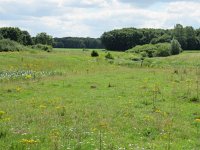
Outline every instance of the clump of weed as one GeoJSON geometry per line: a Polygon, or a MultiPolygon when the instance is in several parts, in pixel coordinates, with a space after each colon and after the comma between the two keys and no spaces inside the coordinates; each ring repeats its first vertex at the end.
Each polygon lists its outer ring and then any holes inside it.
{"type": "Polygon", "coordinates": [[[195,102],[193,103],[198,102],[199,102],[199,98],[194,96],[195,97],[191,97],[190,100],[190,102],[195,102]]]}
{"type": "Polygon", "coordinates": [[[90,88],[92,89],[96,89],[98,87],[95,85],[91,85],[90,88]]]}
{"type": "Polygon", "coordinates": [[[108,85],[109,88],[114,87],[113,84],[112,86],[110,82],[108,85]]]}
{"type": "Polygon", "coordinates": [[[105,54],[105,58],[108,59],[114,59],[114,58],[109,51],[106,56],[105,54]]]}
{"type": "Polygon", "coordinates": [[[132,58],[132,61],[141,61],[141,58],[135,57],[136,58],[132,58]]]}
{"type": "Polygon", "coordinates": [[[91,53],[91,56],[94,57],[98,57],[99,55],[97,51],[93,50],[91,53]]]}
{"type": "Polygon", "coordinates": [[[53,50],[52,46],[48,45],[39,44],[35,45],[34,45],[30,48],[34,49],[45,50],[43,51],[51,52],[53,50]]]}
{"type": "Polygon", "coordinates": [[[174,71],[174,74],[178,74],[179,72],[176,68],[174,71]]]}

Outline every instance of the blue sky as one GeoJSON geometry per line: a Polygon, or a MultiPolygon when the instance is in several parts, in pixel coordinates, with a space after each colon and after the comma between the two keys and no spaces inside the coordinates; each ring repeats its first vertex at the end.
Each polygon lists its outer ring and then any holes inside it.
{"type": "Polygon", "coordinates": [[[148,28],[172,28],[176,23],[180,23],[185,26],[189,25],[199,29],[200,25],[200,0],[192,0],[188,1],[184,0],[25,0],[0,0],[0,27],[7,26],[19,27],[24,30],[26,30],[34,36],[38,33],[42,32],[46,32],[56,37],[76,36],[87,37],[100,37],[103,32],[115,29],[127,27],[148,28]]]}

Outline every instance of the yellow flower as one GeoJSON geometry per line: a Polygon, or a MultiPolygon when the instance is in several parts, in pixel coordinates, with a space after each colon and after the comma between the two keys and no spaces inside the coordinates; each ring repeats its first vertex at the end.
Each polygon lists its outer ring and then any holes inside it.
{"type": "Polygon", "coordinates": [[[0,111],[0,120],[5,113],[4,111],[0,111]]]}
{"type": "Polygon", "coordinates": [[[53,137],[59,137],[60,133],[58,130],[54,129],[53,129],[50,134],[52,138],[53,137]]]}
{"type": "Polygon", "coordinates": [[[20,92],[21,90],[20,86],[19,88],[18,86],[16,89],[17,92],[20,92]]]}
{"type": "Polygon", "coordinates": [[[46,108],[46,106],[45,105],[41,105],[38,107],[42,108],[46,108]]]}
{"type": "Polygon", "coordinates": [[[4,111],[0,111],[0,115],[4,115],[6,113],[4,111]]]}
{"type": "Polygon", "coordinates": [[[155,119],[151,116],[147,115],[148,116],[144,116],[144,120],[146,121],[150,121],[149,122],[154,120],[155,119]]]}
{"type": "Polygon", "coordinates": [[[56,109],[64,109],[66,107],[64,106],[57,106],[56,109]]]}
{"type": "Polygon", "coordinates": [[[39,143],[39,140],[27,139],[22,139],[20,142],[24,144],[35,144],[39,143]]]}
{"type": "Polygon", "coordinates": [[[31,74],[27,74],[25,77],[25,79],[31,79],[32,77],[32,75],[31,74]]]}
{"type": "Polygon", "coordinates": [[[11,120],[11,118],[9,117],[7,118],[5,118],[1,121],[3,121],[7,122],[11,120]]]}
{"type": "Polygon", "coordinates": [[[200,118],[196,118],[198,119],[195,119],[195,121],[200,123],[200,118]]]}
{"type": "Polygon", "coordinates": [[[154,111],[157,113],[161,113],[161,110],[157,109],[154,111]]]}
{"type": "Polygon", "coordinates": [[[92,128],[93,133],[94,132],[97,131],[97,128],[92,128]]]}
{"type": "Polygon", "coordinates": [[[107,128],[108,127],[108,123],[104,122],[100,122],[99,126],[102,128],[107,128]]]}

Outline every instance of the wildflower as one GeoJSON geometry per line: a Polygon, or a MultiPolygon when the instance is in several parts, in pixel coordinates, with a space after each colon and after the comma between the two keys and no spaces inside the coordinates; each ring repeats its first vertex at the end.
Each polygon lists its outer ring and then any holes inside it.
{"type": "Polygon", "coordinates": [[[19,88],[18,86],[16,89],[17,92],[20,92],[21,90],[20,86],[19,88]]]}
{"type": "Polygon", "coordinates": [[[161,110],[157,109],[154,111],[157,113],[161,113],[161,110]]]}
{"type": "Polygon", "coordinates": [[[153,92],[158,92],[159,94],[160,90],[158,86],[157,87],[156,85],[153,89],[153,92]]]}
{"type": "Polygon", "coordinates": [[[0,120],[5,113],[4,111],[0,111],[0,120]]]}
{"type": "Polygon", "coordinates": [[[154,119],[150,116],[145,116],[144,119],[146,121],[152,121],[154,119]]]}
{"type": "Polygon", "coordinates": [[[4,111],[0,111],[0,115],[4,115],[6,113],[4,111]]]}
{"type": "Polygon", "coordinates": [[[92,128],[93,133],[94,132],[97,131],[97,128],[92,128]]]}
{"type": "Polygon", "coordinates": [[[25,79],[31,79],[32,77],[32,75],[31,74],[27,74],[25,77],[25,79]]]}
{"type": "Polygon", "coordinates": [[[20,142],[24,144],[35,144],[39,143],[39,140],[27,139],[22,139],[20,142]]]}
{"type": "Polygon", "coordinates": [[[8,122],[12,119],[9,117],[7,118],[5,118],[1,121],[8,122]]]}
{"type": "Polygon", "coordinates": [[[57,106],[56,109],[65,109],[65,106],[57,106]]]}
{"type": "Polygon", "coordinates": [[[100,125],[98,125],[102,128],[107,128],[108,126],[109,125],[105,122],[100,122],[100,125]]]}
{"type": "Polygon", "coordinates": [[[44,105],[40,105],[39,107],[44,109],[45,108],[47,107],[44,105]]]}
{"type": "Polygon", "coordinates": [[[198,119],[195,119],[195,121],[200,123],[200,118],[196,118],[198,119]]]}
{"type": "Polygon", "coordinates": [[[50,134],[50,136],[54,138],[58,138],[60,134],[60,132],[58,131],[59,130],[53,129],[50,134]]]}

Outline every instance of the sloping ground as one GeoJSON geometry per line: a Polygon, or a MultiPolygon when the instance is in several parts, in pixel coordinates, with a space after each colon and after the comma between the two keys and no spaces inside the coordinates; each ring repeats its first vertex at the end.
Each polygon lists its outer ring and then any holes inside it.
{"type": "Polygon", "coordinates": [[[32,77],[32,75],[27,78],[0,80],[0,148],[5,149],[29,149],[38,150],[59,149],[63,150],[70,149],[81,149],[85,150],[92,149],[170,149],[198,149],[200,146],[199,136],[200,124],[199,79],[199,71],[197,67],[193,69],[198,63],[199,53],[184,53],[180,55],[166,58],[157,58],[149,59],[157,65],[149,67],[146,66],[140,67],[139,63],[131,60],[134,56],[124,53],[111,53],[116,58],[112,62],[104,59],[105,52],[100,52],[100,58],[94,58],[90,57],[90,51],[84,52],[79,50],[75,51],[66,50],[68,51],[56,51],[52,53],[39,52],[0,53],[0,71],[33,70],[33,71],[60,72],[59,74],[32,77]],[[136,63],[131,67],[123,67],[118,61],[136,63]]]}
{"type": "Polygon", "coordinates": [[[167,57],[160,58],[156,58],[148,59],[148,61],[150,61],[152,65],[156,66],[165,67],[178,67],[176,68],[184,67],[188,68],[188,67],[192,68],[196,67],[200,67],[200,52],[196,51],[198,52],[192,51],[186,51],[178,55],[167,57]]]}

